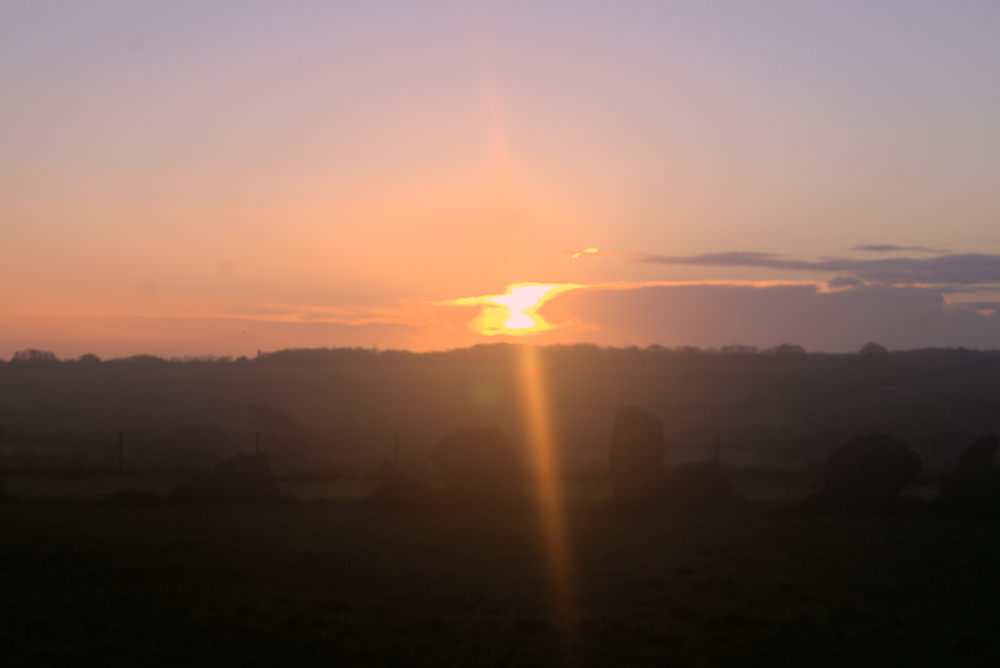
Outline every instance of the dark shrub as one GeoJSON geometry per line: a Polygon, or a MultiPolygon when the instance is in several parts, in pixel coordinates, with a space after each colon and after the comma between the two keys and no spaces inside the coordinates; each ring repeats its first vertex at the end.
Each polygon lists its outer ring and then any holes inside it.
{"type": "Polygon", "coordinates": [[[435,505],[438,499],[434,489],[424,481],[410,472],[398,470],[391,462],[386,461],[381,465],[378,477],[379,483],[367,498],[364,504],[370,507],[382,509],[425,508],[435,505]]]}
{"type": "Polygon", "coordinates": [[[940,476],[940,496],[936,504],[939,509],[954,511],[978,513],[986,512],[991,513],[1000,511],[1000,468],[992,462],[1000,443],[996,434],[989,434],[978,439],[963,452],[958,470],[947,472],[940,476]]]}
{"type": "Polygon", "coordinates": [[[629,406],[619,408],[614,422],[609,453],[609,466],[613,489],[612,506],[623,509],[633,509],[651,506],[660,502],[663,484],[663,461],[665,448],[662,422],[659,417],[638,407],[629,406]]]}
{"type": "Polygon", "coordinates": [[[450,500],[477,505],[504,505],[520,500],[523,477],[523,472],[508,437],[495,426],[484,428],[474,428],[460,429],[439,442],[432,451],[431,459],[442,472],[445,486],[444,493],[450,500]]]}
{"type": "Polygon", "coordinates": [[[256,453],[252,455],[240,454],[221,462],[208,471],[188,478],[177,484],[167,495],[167,499],[173,502],[195,504],[270,504],[282,502],[285,498],[282,494],[277,480],[266,455],[262,453],[256,453]]]}
{"type": "Polygon", "coordinates": [[[733,493],[734,482],[723,472],[717,460],[710,460],[702,462],[682,464],[665,476],[663,488],[663,498],[668,506],[695,508],[716,507],[731,503],[735,500],[733,493]]]}
{"type": "Polygon", "coordinates": [[[918,455],[904,443],[883,433],[875,432],[857,436],[833,452],[824,466],[822,484],[819,494],[808,502],[817,509],[842,510],[873,510],[889,508],[899,504],[902,491],[921,468],[921,461],[918,455]]]}

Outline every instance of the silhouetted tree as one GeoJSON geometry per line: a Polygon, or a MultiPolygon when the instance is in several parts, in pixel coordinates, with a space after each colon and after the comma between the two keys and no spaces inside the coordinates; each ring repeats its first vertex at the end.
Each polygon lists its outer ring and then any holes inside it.
{"type": "Polygon", "coordinates": [[[861,347],[857,353],[857,357],[859,361],[869,364],[889,360],[891,355],[888,349],[881,345],[873,342],[869,342],[861,347]]]}
{"type": "Polygon", "coordinates": [[[16,351],[12,358],[12,362],[45,363],[50,363],[58,361],[54,352],[35,349],[27,349],[20,351],[16,351]]]}
{"type": "Polygon", "coordinates": [[[786,343],[766,351],[764,351],[768,354],[780,357],[803,357],[807,355],[807,351],[802,346],[793,344],[786,343]]]}
{"type": "Polygon", "coordinates": [[[165,367],[175,363],[153,355],[143,354],[139,354],[118,361],[130,367],[146,368],[157,367],[165,367]]]}

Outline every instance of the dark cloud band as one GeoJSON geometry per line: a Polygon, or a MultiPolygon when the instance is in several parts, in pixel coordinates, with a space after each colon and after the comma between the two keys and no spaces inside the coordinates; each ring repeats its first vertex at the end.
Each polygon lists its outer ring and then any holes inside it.
{"type": "Polygon", "coordinates": [[[915,284],[930,285],[952,285],[963,286],[1000,283],[1000,254],[971,254],[949,255],[927,258],[891,258],[868,260],[844,258],[824,258],[814,261],[792,259],[777,254],[753,252],[727,252],[685,256],[640,255],[634,258],[635,262],[647,263],[725,267],[748,267],[845,274],[861,281],[891,285],[915,284]]]}
{"type": "Polygon", "coordinates": [[[934,253],[942,253],[943,251],[921,246],[874,245],[869,244],[865,244],[852,247],[852,251],[875,252],[881,253],[896,252],[911,252],[934,253]]]}

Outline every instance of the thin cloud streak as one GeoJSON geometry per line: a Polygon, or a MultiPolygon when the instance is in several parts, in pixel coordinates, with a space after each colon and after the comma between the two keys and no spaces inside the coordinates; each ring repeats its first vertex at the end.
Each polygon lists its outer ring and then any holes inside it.
{"type": "MultiPolygon", "coordinates": [[[[999,303],[984,295],[969,303],[951,303],[937,287],[858,285],[833,289],[824,281],[766,280],[599,282],[563,292],[545,304],[541,314],[557,326],[534,337],[537,343],[595,343],[601,345],[682,345],[717,346],[735,343],[768,347],[788,342],[827,352],[854,350],[872,340],[894,348],[959,345],[994,349],[1000,336],[999,303]]],[[[92,352],[106,358],[146,352],[163,356],[213,354],[252,355],[254,351],[304,347],[357,346],[419,350],[438,350],[473,345],[488,340],[470,327],[479,305],[458,306],[419,300],[400,300],[398,310],[386,309],[350,317],[302,318],[311,307],[297,305],[267,305],[272,312],[208,317],[188,316],[64,315],[0,317],[1,357],[9,357],[15,350],[31,347],[51,349],[64,358],[92,352]]]]}
{"type": "Polygon", "coordinates": [[[938,249],[934,249],[922,246],[911,246],[881,245],[863,244],[852,247],[851,250],[855,251],[884,253],[891,252],[912,252],[935,253],[944,253],[945,251],[938,249]]]}
{"type": "Polygon", "coordinates": [[[969,254],[951,255],[929,258],[891,258],[871,260],[859,260],[847,258],[824,258],[816,261],[789,259],[777,254],[756,252],[722,252],[688,256],[666,256],[649,254],[633,256],[632,262],[656,264],[762,268],[843,274],[850,274],[862,281],[887,285],[945,285],[968,286],[1000,283],[1000,254],[969,254]]]}
{"type": "Polygon", "coordinates": [[[552,301],[550,317],[554,320],[571,317],[590,326],[564,329],[562,340],[612,345],[647,344],[714,346],[742,344],[768,348],[784,343],[800,344],[810,351],[841,352],[855,350],[870,340],[894,349],[949,346],[959,345],[974,348],[995,348],[1000,332],[1000,319],[993,314],[998,304],[983,302],[970,305],[950,303],[937,289],[872,285],[834,291],[816,290],[807,285],[776,286],[762,289],[729,285],[691,284],[683,286],[654,286],[617,293],[599,290],[569,292],[552,301]]]}

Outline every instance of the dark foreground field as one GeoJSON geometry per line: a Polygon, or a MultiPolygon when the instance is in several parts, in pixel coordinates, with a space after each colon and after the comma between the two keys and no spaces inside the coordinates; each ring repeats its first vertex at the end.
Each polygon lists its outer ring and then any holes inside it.
{"type": "MultiPolygon", "coordinates": [[[[552,588],[533,516],[378,512],[337,506],[270,508],[117,508],[30,499],[0,507],[0,665],[171,665],[478,666],[563,665],[565,656],[549,595],[552,588]]],[[[652,666],[993,665],[1000,642],[1000,522],[911,515],[876,518],[812,518],[761,510],[726,516],[618,517],[581,502],[569,513],[579,633],[570,657],[581,666],[652,666]]]]}

